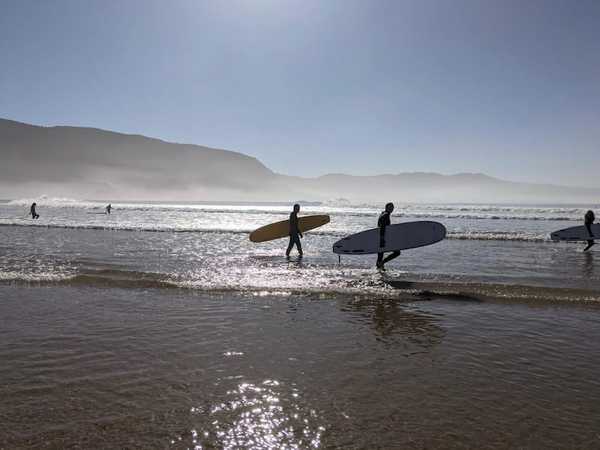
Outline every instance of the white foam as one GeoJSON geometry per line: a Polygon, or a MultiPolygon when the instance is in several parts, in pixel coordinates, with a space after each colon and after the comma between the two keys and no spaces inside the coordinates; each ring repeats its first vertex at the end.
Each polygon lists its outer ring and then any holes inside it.
{"type": "Polygon", "coordinates": [[[42,195],[36,198],[26,198],[11,200],[6,204],[10,206],[25,206],[29,207],[34,201],[39,206],[59,208],[74,208],[93,209],[101,207],[103,208],[106,204],[104,203],[80,200],[71,198],[61,197],[49,197],[45,195],[42,195]]]}
{"type": "Polygon", "coordinates": [[[57,272],[33,272],[11,271],[2,270],[0,273],[0,281],[13,281],[36,282],[55,282],[67,280],[72,278],[75,275],[57,272]]]}
{"type": "Polygon", "coordinates": [[[547,234],[530,234],[518,232],[477,231],[472,231],[468,232],[450,232],[446,235],[448,239],[466,240],[487,240],[510,241],[537,242],[551,242],[550,236],[547,234]]]}

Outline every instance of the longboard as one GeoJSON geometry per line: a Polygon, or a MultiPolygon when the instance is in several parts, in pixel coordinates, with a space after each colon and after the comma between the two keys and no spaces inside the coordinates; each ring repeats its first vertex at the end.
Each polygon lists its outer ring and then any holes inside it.
{"type": "MultiPolygon", "coordinates": [[[[250,241],[255,242],[264,242],[282,238],[289,236],[289,220],[285,220],[260,227],[252,232],[249,237],[250,241]]],[[[298,218],[299,230],[303,233],[314,229],[329,223],[330,219],[329,215],[313,215],[311,216],[302,216],[298,218]]]]}
{"type": "Polygon", "coordinates": [[[593,236],[590,236],[586,226],[576,226],[556,231],[550,234],[553,241],[584,241],[591,240],[600,239],[600,223],[591,225],[593,236]]]}
{"type": "Polygon", "coordinates": [[[379,228],[371,229],[350,235],[334,243],[333,248],[333,252],[339,254],[373,254],[383,252],[388,252],[421,247],[433,244],[444,239],[446,235],[446,228],[441,223],[430,221],[416,221],[396,224],[386,227],[385,236],[385,246],[380,248],[380,232],[379,228]]]}

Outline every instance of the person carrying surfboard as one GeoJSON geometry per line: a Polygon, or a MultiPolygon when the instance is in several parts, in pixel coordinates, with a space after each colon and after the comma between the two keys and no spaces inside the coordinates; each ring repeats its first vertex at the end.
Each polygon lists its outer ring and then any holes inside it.
{"type": "Polygon", "coordinates": [[[299,228],[298,219],[297,215],[300,210],[300,204],[295,204],[289,218],[289,238],[290,236],[289,244],[286,251],[286,257],[289,257],[291,251],[294,245],[296,245],[300,258],[303,256],[303,253],[300,240],[303,236],[299,228]]]}
{"type": "MultiPolygon", "coordinates": [[[[584,217],[584,223],[590,236],[590,237],[594,237],[591,227],[595,220],[595,216],[593,211],[589,210],[588,210],[584,217]]],[[[593,239],[587,241],[587,245],[585,249],[583,250],[584,252],[590,249],[595,243],[593,239]]]]}
{"type": "MultiPolygon", "coordinates": [[[[394,204],[390,202],[386,204],[385,209],[380,215],[378,220],[379,236],[379,244],[380,248],[384,248],[386,244],[385,239],[385,232],[387,226],[391,225],[391,214],[394,209],[394,204]]],[[[380,270],[385,271],[384,264],[394,259],[400,255],[401,251],[395,251],[390,254],[384,259],[384,252],[378,253],[376,268],[380,270]]]]}

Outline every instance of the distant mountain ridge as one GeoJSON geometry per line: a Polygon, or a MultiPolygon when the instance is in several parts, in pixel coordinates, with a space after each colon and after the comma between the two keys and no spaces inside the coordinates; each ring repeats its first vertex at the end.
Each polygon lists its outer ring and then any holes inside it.
{"type": "Polygon", "coordinates": [[[361,176],[341,174],[327,174],[314,178],[281,175],[272,171],[255,158],[242,153],[189,144],[170,143],[158,139],[91,128],[61,126],[42,127],[0,118],[0,197],[33,196],[42,195],[75,196],[88,199],[101,198],[152,200],[207,200],[286,201],[293,199],[322,200],[345,198],[358,202],[395,200],[409,202],[568,202],[573,203],[600,202],[600,189],[594,189],[510,182],[479,173],[461,173],[452,175],[418,172],[361,176]]]}
{"type": "Polygon", "coordinates": [[[199,185],[226,190],[251,190],[258,179],[272,179],[276,175],[255,158],[236,152],[186,144],[173,144],[157,139],[90,128],[58,126],[54,127],[40,127],[13,121],[0,119],[0,149],[2,160],[0,171],[1,180],[16,183],[80,184],[88,195],[117,195],[121,190],[129,188],[140,191],[195,191],[199,185]]]}

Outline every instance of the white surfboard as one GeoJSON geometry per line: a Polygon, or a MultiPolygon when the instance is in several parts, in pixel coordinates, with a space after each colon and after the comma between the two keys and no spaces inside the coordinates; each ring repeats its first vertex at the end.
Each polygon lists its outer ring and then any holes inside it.
{"type": "Polygon", "coordinates": [[[430,221],[416,221],[394,224],[386,227],[385,238],[385,246],[380,248],[380,232],[379,228],[371,229],[348,236],[334,243],[333,248],[333,252],[339,254],[371,254],[416,248],[433,244],[444,239],[446,235],[446,228],[441,223],[430,221]]]}
{"type": "Polygon", "coordinates": [[[593,236],[590,236],[586,226],[576,226],[556,231],[550,234],[553,241],[579,241],[596,240],[600,240],[600,223],[591,225],[593,236]]]}

